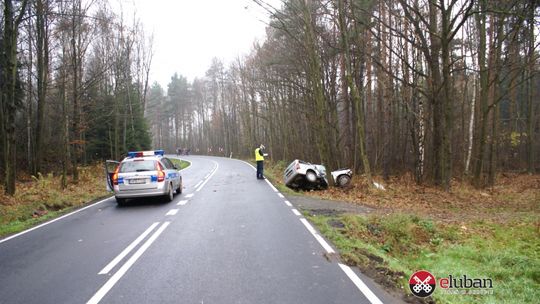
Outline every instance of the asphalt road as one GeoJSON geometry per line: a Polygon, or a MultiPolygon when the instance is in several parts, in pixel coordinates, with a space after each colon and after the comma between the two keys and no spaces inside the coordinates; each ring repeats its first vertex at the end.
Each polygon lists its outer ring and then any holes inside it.
{"type": "Polygon", "coordinates": [[[114,198],[107,199],[20,235],[0,240],[0,303],[251,303],[392,303],[398,301],[355,270],[340,264],[332,255],[334,250],[270,183],[255,179],[255,168],[242,161],[218,157],[186,156],[193,165],[182,171],[185,189],[170,204],[153,199],[136,200],[124,207],[118,207],[114,198]]]}

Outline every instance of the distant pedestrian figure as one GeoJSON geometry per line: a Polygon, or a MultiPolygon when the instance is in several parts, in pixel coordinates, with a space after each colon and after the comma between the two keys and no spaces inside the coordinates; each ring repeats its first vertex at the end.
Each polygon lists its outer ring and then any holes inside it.
{"type": "Polygon", "coordinates": [[[267,156],[267,154],[263,153],[263,151],[265,148],[266,147],[262,144],[257,148],[255,150],[255,158],[257,165],[257,179],[265,179],[264,174],[263,176],[264,164],[263,166],[264,160],[264,156],[267,156]]]}

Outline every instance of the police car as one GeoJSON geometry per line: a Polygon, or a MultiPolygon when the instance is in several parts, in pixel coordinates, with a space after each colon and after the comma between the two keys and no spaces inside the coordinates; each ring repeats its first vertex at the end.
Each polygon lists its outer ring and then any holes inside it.
{"type": "Polygon", "coordinates": [[[182,191],[182,177],[177,167],[165,156],[163,150],[157,150],[153,151],[142,151],[128,152],[128,156],[120,162],[106,161],[108,189],[114,192],[117,203],[121,205],[125,203],[126,199],[131,198],[162,196],[168,202],[172,201],[175,193],[180,194],[182,191]],[[111,166],[116,168],[113,172],[109,171],[111,166]]]}

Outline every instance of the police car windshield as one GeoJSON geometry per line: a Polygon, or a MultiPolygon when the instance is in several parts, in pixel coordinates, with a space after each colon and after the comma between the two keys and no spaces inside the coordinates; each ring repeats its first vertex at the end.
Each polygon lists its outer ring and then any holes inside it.
{"type": "Polygon", "coordinates": [[[133,160],[135,161],[131,161],[123,162],[120,167],[119,172],[122,173],[137,172],[150,171],[154,171],[155,169],[155,161],[153,160],[133,160]]]}

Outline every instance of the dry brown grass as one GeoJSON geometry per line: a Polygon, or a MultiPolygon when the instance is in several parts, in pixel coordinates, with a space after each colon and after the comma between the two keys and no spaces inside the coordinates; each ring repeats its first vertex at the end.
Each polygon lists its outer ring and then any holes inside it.
{"type": "Polygon", "coordinates": [[[332,188],[326,191],[306,193],[308,195],[330,199],[347,201],[374,207],[382,212],[397,211],[422,215],[427,215],[441,220],[458,221],[469,219],[487,219],[499,221],[504,221],[518,219],[522,216],[540,215],[540,175],[510,174],[501,174],[496,186],[488,189],[477,189],[466,182],[453,180],[450,191],[445,191],[435,186],[423,185],[417,185],[410,176],[395,177],[384,183],[386,191],[378,190],[368,187],[366,179],[360,176],[355,176],[352,187],[348,189],[332,188]]]}
{"type": "Polygon", "coordinates": [[[0,186],[0,225],[6,224],[15,221],[24,221],[28,219],[42,216],[52,211],[57,211],[73,207],[80,206],[87,202],[102,196],[106,195],[104,174],[102,165],[93,165],[95,166],[82,167],[79,172],[80,178],[78,183],[69,182],[67,189],[62,189],[61,184],[61,177],[50,174],[36,177],[22,176],[17,184],[17,193],[13,196],[9,196],[5,195],[3,190],[0,186]]]}

